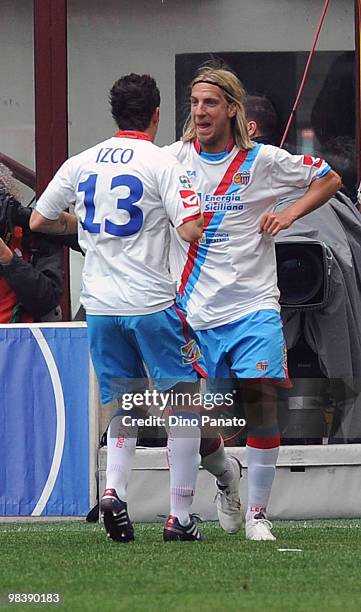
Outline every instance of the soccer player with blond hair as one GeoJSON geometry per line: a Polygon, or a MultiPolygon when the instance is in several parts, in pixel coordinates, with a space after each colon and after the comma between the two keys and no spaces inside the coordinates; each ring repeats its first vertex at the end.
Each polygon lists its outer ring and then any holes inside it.
{"type": "MultiPolygon", "coordinates": [[[[210,378],[217,379],[237,378],[242,383],[248,429],[246,451],[248,474],[248,501],[245,526],[247,538],[251,540],[275,540],[271,524],[267,517],[267,509],[274,477],[280,442],[277,420],[276,385],[288,385],[286,353],[282,329],[277,282],[274,236],[300,218],[325,203],[339,189],[340,179],[325,161],[310,156],[293,155],[277,147],[252,142],[248,134],[245,112],[245,91],[238,77],[228,67],[213,62],[200,67],[191,82],[190,111],[181,140],[168,148],[185,167],[201,200],[204,217],[203,237],[200,241],[190,246],[174,234],[172,263],[173,273],[179,280],[179,304],[187,314],[187,319],[197,333],[210,378]],[[277,201],[296,189],[301,189],[301,196],[285,210],[273,212],[277,201]]],[[[211,452],[203,451],[202,466],[217,476],[218,496],[218,513],[221,524],[228,532],[235,532],[240,527],[239,492],[239,471],[234,461],[225,454],[222,440],[217,436],[211,452]]]]}

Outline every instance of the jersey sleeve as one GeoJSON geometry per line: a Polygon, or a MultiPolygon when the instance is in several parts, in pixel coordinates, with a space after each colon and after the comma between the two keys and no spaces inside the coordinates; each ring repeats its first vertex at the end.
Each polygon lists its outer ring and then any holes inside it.
{"type": "Polygon", "coordinates": [[[36,204],[36,210],[45,217],[51,220],[57,219],[62,211],[67,209],[71,205],[75,203],[76,197],[73,184],[70,160],[67,160],[60,168],[52,179],[43,193],[40,197],[36,204]]]}
{"type": "Polygon", "coordinates": [[[331,169],[330,165],[322,159],[306,155],[292,155],[285,150],[274,147],[269,147],[273,156],[273,160],[271,174],[271,185],[273,190],[277,196],[284,195],[293,188],[306,188],[316,179],[321,178],[327,174],[331,169]]]}
{"type": "Polygon", "coordinates": [[[169,145],[164,145],[162,148],[163,151],[166,151],[170,154],[178,159],[184,145],[182,141],[177,141],[169,145]]]}
{"type": "Polygon", "coordinates": [[[168,216],[175,228],[183,224],[200,217],[201,213],[200,203],[198,195],[194,190],[190,179],[185,168],[174,159],[171,158],[168,163],[164,164],[160,175],[159,186],[160,195],[168,216]]]}

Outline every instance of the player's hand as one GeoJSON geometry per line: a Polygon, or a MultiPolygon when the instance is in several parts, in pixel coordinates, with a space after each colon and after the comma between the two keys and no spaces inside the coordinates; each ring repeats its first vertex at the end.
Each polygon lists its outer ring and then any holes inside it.
{"type": "Polygon", "coordinates": [[[0,265],[5,264],[7,264],[11,262],[13,258],[13,254],[12,252],[1,238],[0,239],[0,265]]]}
{"type": "Polygon", "coordinates": [[[267,213],[262,217],[259,230],[259,233],[263,233],[266,232],[272,236],[276,236],[281,230],[286,229],[292,224],[295,218],[288,210],[283,210],[285,211],[267,213]]]}

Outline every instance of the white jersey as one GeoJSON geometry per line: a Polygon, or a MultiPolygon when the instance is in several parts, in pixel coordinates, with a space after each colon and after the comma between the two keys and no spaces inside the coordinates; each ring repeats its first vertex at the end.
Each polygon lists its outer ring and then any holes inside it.
{"type": "Polygon", "coordinates": [[[204,233],[199,243],[189,246],[173,233],[171,252],[171,272],[179,282],[179,301],[187,311],[188,319],[194,329],[206,329],[232,322],[249,313],[263,309],[280,309],[274,240],[268,233],[258,233],[262,215],[272,210],[280,198],[300,188],[307,188],[314,179],[323,176],[330,170],[330,166],[322,160],[309,156],[293,155],[274,146],[257,144],[253,149],[246,151],[234,147],[223,159],[216,161],[201,157],[196,143],[177,142],[165,148],[173,153],[185,167],[200,198],[204,217],[204,233]]]}
{"type": "Polygon", "coordinates": [[[118,132],[115,136],[67,160],[58,171],[37,203],[36,210],[48,219],[57,219],[61,211],[74,204],[78,219],[79,243],[85,254],[82,286],[81,301],[87,313],[110,315],[141,315],[163,310],[175,302],[176,285],[169,271],[170,220],[175,228],[192,219],[200,216],[199,200],[191,188],[185,170],[174,157],[164,150],[154,145],[146,134],[137,132],[118,132]]]}

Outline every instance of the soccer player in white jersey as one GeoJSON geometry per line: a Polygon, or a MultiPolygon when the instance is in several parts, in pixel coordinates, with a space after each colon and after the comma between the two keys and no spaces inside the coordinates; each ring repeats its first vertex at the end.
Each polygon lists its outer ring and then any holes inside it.
{"type": "MultiPolygon", "coordinates": [[[[120,398],[121,407],[125,392],[143,391],[147,377],[143,366],[144,362],[155,385],[161,392],[169,389],[196,392],[198,388],[198,377],[206,377],[194,333],[175,304],[176,286],[169,273],[170,221],[183,240],[191,243],[200,237],[203,223],[197,195],[192,191],[184,169],[174,157],[152,143],[158,128],[160,96],[154,79],[147,75],[130,74],[117,80],[110,91],[111,111],[119,130],[114,136],[67,160],[58,171],[39,200],[31,219],[31,228],[36,231],[71,233],[78,229],[79,244],[85,253],[81,302],[86,310],[90,351],[99,384],[102,404],[120,398]],[[63,211],[73,204],[76,217],[63,211]]],[[[112,419],[108,431],[107,481],[101,507],[108,536],[116,541],[125,542],[134,540],[134,530],[127,511],[127,488],[136,446],[139,414],[133,409],[130,414],[122,410],[112,419]]],[[[200,431],[198,427],[174,424],[170,429],[168,443],[171,491],[171,512],[164,529],[164,540],[199,540],[200,535],[190,513],[200,459],[199,454],[200,431]]],[[[181,408],[191,414],[192,405],[181,408]]]]}
{"type": "MultiPolygon", "coordinates": [[[[267,507],[273,482],[280,441],[278,426],[275,386],[288,384],[286,356],[278,298],[274,236],[298,219],[325,203],[339,187],[340,179],[323,160],[301,155],[292,155],[274,146],[253,143],[249,138],[244,108],[245,92],[237,76],[225,66],[205,65],[199,69],[191,83],[191,111],[186,123],[182,139],[168,148],[186,168],[201,201],[204,218],[203,238],[189,247],[178,237],[174,240],[173,275],[180,275],[179,303],[187,313],[187,319],[197,332],[210,377],[215,379],[236,377],[242,380],[248,430],[246,452],[248,471],[248,503],[245,526],[247,538],[253,540],[273,540],[272,525],[267,519],[267,507]],[[280,212],[273,212],[273,208],[279,199],[296,188],[303,189],[302,196],[293,204],[280,212]]],[[[204,467],[213,473],[220,472],[218,515],[222,526],[229,532],[235,532],[240,524],[237,506],[238,493],[236,476],[232,476],[228,461],[228,484],[222,478],[222,471],[227,469],[227,460],[222,446],[202,460],[204,467]]]]}

